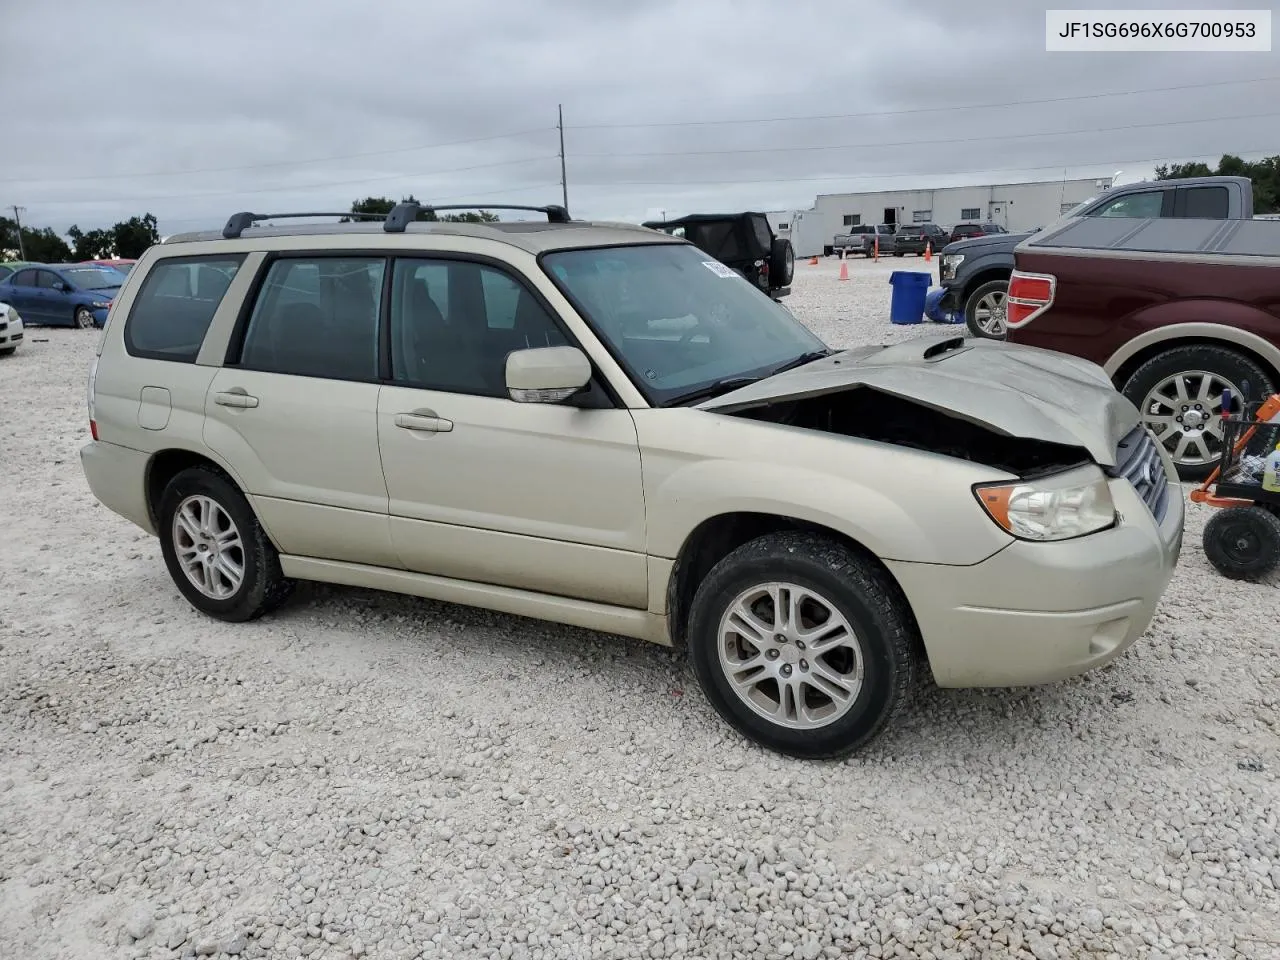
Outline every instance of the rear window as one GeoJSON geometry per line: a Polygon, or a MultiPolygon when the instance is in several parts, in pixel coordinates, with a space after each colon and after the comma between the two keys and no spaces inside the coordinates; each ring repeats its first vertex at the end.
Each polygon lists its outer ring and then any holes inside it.
{"type": "Polygon", "coordinates": [[[127,351],[133,356],[178,362],[194,363],[212,319],[243,260],[243,255],[162,259],[148,274],[134,301],[125,326],[124,340],[127,351]]]}
{"type": "Polygon", "coordinates": [[[763,217],[752,217],[751,219],[757,242],[763,250],[771,250],[773,238],[769,228],[767,220],[763,217]]]}
{"type": "Polygon", "coordinates": [[[923,229],[921,225],[904,224],[898,228],[898,234],[917,235],[921,233],[923,229]]]}

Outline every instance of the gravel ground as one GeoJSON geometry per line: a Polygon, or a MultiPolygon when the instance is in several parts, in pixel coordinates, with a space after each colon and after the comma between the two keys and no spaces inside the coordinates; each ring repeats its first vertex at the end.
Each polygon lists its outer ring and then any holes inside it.
{"type": "MultiPolygon", "coordinates": [[[[87,438],[83,383],[95,335],[31,329],[26,347],[0,367],[0,953],[15,958],[311,957],[316,958],[839,957],[1280,957],[1279,589],[1218,578],[1198,548],[1205,511],[1192,509],[1184,559],[1149,634],[1114,666],[1076,681],[1039,689],[990,692],[923,690],[902,721],[861,755],[836,765],[791,761],[750,746],[726,729],[697,692],[685,659],[662,648],[453,606],[348,589],[306,586],[280,614],[250,625],[228,626],[196,615],[170,585],[156,542],[96,504],[83,481],[76,450],[87,438]]],[[[837,346],[899,339],[922,331],[887,325],[888,273],[916,260],[851,263],[851,281],[837,281],[838,262],[800,263],[791,307],[837,346]]]]}

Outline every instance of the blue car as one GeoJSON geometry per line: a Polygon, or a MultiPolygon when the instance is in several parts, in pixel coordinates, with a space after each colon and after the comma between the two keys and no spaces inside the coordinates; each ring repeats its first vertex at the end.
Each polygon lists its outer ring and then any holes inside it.
{"type": "Polygon", "coordinates": [[[114,268],[86,265],[58,265],[28,264],[0,282],[0,301],[12,305],[23,318],[24,324],[58,325],[84,328],[104,326],[110,306],[126,276],[114,268]]]}

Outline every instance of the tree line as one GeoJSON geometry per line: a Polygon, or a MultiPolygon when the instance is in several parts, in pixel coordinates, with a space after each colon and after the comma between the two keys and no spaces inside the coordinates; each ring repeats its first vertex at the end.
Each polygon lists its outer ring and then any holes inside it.
{"type": "Polygon", "coordinates": [[[106,228],[83,231],[75,224],[69,228],[65,239],[49,227],[35,228],[23,224],[20,239],[17,221],[0,215],[0,249],[29,261],[41,263],[60,263],[113,258],[136,259],[152,245],[159,242],[156,217],[149,212],[106,228]]]}

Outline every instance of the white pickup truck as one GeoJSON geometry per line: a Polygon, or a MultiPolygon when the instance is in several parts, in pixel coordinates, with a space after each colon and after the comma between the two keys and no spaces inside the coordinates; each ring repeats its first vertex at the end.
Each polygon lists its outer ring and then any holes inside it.
{"type": "Polygon", "coordinates": [[[878,236],[880,254],[893,253],[895,228],[891,223],[877,225],[861,225],[850,227],[848,233],[836,234],[831,245],[824,248],[824,257],[843,253],[847,256],[856,253],[869,257],[873,255],[875,243],[878,236]]]}

